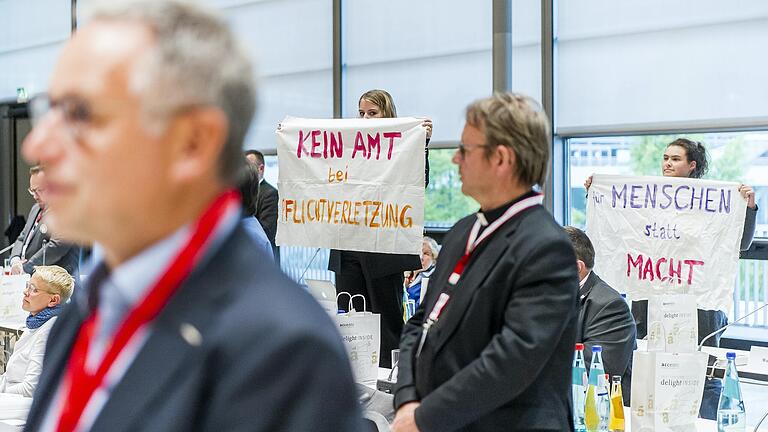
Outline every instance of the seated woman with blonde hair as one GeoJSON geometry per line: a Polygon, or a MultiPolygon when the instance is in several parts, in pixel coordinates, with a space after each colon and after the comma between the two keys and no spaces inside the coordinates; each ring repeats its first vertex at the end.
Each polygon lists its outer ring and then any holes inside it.
{"type": "Polygon", "coordinates": [[[74,286],[74,279],[66,270],[58,266],[36,266],[24,292],[22,308],[31,314],[26,318],[26,328],[21,336],[15,344],[13,353],[6,366],[6,372],[0,376],[0,393],[7,393],[16,394],[27,397],[32,397],[40,376],[48,336],[55,320],[63,305],[71,296],[74,286]]]}

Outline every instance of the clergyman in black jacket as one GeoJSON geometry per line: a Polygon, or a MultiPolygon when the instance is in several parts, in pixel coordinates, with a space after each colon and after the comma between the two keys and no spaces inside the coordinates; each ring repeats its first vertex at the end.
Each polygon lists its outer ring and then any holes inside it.
{"type": "Polygon", "coordinates": [[[462,192],[480,203],[480,211],[461,219],[446,236],[425,299],[405,326],[400,344],[399,374],[395,392],[396,417],[392,427],[393,432],[452,432],[573,431],[571,392],[571,368],[575,336],[578,284],[574,254],[565,233],[542,204],[543,196],[534,190],[534,185],[542,186],[547,176],[550,140],[547,116],[530,97],[506,92],[476,102],[468,107],[461,144],[453,158],[462,180],[462,192]]]}
{"type": "Polygon", "coordinates": [[[621,376],[622,394],[625,406],[629,406],[630,396],[633,352],[636,347],[636,327],[629,306],[619,293],[604,281],[593,271],[595,251],[591,241],[585,233],[577,228],[569,226],[564,228],[574,248],[580,283],[579,293],[580,305],[577,324],[576,341],[584,344],[584,351],[587,367],[591,366],[592,355],[591,348],[596,345],[602,346],[602,356],[605,372],[611,376],[621,376]]]}

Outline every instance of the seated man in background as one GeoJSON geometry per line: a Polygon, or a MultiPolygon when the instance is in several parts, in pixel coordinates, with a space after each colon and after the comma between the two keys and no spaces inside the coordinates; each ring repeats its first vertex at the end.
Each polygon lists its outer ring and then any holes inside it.
{"type": "Polygon", "coordinates": [[[273,262],[274,258],[273,251],[270,241],[261,224],[256,217],[257,200],[259,193],[259,175],[256,167],[249,163],[244,163],[241,169],[239,188],[242,200],[241,205],[242,209],[241,222],[246,231],[257,244],[259,249],[264,251],[269,261],[273,262]]]}
{"type": "Polygon", "coordinates": [[[576,255],[579,280],[579,310],[576,341],[585,344],[584,354],[588,369],[590,367],[592,354],[591,349],[595,344],[603,347],[602,356],[606,373],[611,376],[621,376],[623,403],[629,407],[633,351],[636,347],[636,330],[635,323],[628,305],[618,292],[601,279],[593,271],[595,250],[590,240],[584,232],[574,227],[568,226],[564,228],[572,244],[576,255]]]}
{"type": "Polygon", "coordinates": [[[277,227],[278,202],[279,202],[278,190],[264,179],[265,164],[264,155],[260,151],[251,149],[244,152],[246,161],[256,168],[258,174],[259,190],[255,206],[255,216],[263,228],[271,244],[274,256],[274,260],[279,264],[280,260],[279,248],[275,242],[277,227]]]}
{"type": "Polygon", "coordinates": [[[66,270],[58,266],[36,266],[24,292],[21,308],[30,313],[26,321],[26,328],[15,344],[13,353],[10,357],[4,374],[0,376],[0,392],[17,394],[27,397],[32,397],[40,376],[47,341],[49,333],[63,304],[70,298],[74,288],[74,279],[66,270]]]}
{"type": "Polygon", "coordinates": [[[79,247],[61,241],[50,234],[44,218],[47,211],[46,199],[45,174],[39,165],[30,167],[30,186],[28,190],[36,202],[31,209],[25,226],[21,233],[14,243],[11,253],[12,274],[32,273],[34,266],[49,265],[58,265],[64,268],[75,278],[79,277],[79,247]]]}

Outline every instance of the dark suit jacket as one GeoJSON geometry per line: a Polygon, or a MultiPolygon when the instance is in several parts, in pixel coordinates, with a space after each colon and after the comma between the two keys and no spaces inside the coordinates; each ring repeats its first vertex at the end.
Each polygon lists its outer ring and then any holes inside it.
{"type": "Polygon", "coordinates": [[[79,282],[79,247],[51,237],[50,233],[42,233],[40,229],[45,222],[44,218],[35,228],[35,222],[41,210],[38,204],[34,204],[28,216],[26,225],[14,244],[10,256],[17,256],[28,261],[23,266],[25,272],[32,274],[34,266],[45,265],[58,265],[66,270],[79,282]],[[22,255],[23,245],[29,233],[32,237],[23,257],[22,255]]]}
{"type": "Polygon", "coordinates": [[[543,206],[537,206],[524,211],[509,221],[475,251],[439,320],[431,329],[419,359],[415,355],[422,333],[422,324],[431,311],[455,265],[463,253],[469,232],[476,219],[474,215],[461,219],[447,235],[424,302],[408,322],[401,338],[399,372],[395,395],[396,409],[410,401],[420,401],[422,405],[415,411],[416,422],[422,432],[551,430],[572,432],[571,369],[576,328],[578,281],[573,250],[563,231],[543,206]]]}
{"type": "Polygon", "coordinates": [[[606,373],[612,376],[617,375],[622,377],[622,394],[625,405],[629,406],[631,392],[632,355],[636,345],[636,332],[635,323],[629,308],[624,299],[611,287],[592,271],[580,291],[580,305],[576,336],[576,341],[584,343],[585,347],[584,352],[587,368],[591,365],[592,355],[591,349],[595,345],[602,345],[602,358],[606,373]]]}
{"type": "Polygon", "coordinates": [[[275,242],[277,226],[278,206],[279,199],[277,189],[263,179],[259,185],[259,191],[257,199],[257,204],[255,217],[259,220],[272,246],[275,262],[279,263],[279,250],[275,242]]]}
{"type": "MultiPolygon", "coordinates": [[[[156,431],[293,431],[356,432],[362,430],[356,393],[346,352],[330,318],[308,294],[261,257],[261,252],[242,227],[238,227],[213,254],[194,270],[154,321],[148,338],[96,419],[92,430],[113,432],[156,431]],[[194,326],[203,335],[199,346],[190,345],[179,333],[184,323],[194,326]]],[[[25,430],[37,431],[65,370],[68,357],[80,326],[88,314],[86,301],[72,302],[61,314],[49,337],[44,367],[25,430]]]]}

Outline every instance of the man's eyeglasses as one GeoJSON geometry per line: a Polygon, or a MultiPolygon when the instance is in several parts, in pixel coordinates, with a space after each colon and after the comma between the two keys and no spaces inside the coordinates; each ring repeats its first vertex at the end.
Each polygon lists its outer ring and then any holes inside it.
{"type": "Polygon", "coordinates": [[[46,189],[44,188],[29,188],[27,189],[31,196],[40,195],[44,193],[46,189]]]}
{"type": "Polygon", "coordinates": [[[489,147],[488,146],[487,144],[465,144],[460,142],[458,146],[458,148],[459,154],[461,158],[464,158],[468,152],[475,148],[485,147],[489,147]]]}
{"type": "Polygon", "coordinates": [[[61,116],[64,123],[73,137],[79,137],[84,127],[92,121],[93,115],[90,104],[86,101],[76,97],[64,97],[58,100],[53,100],[46,94],[41,94],[34,97],[30,102],[30,109],[33,125],[37,125],[50,114],[57,111],[61,116]]]}
{"type": "Polygon", "coordinates": [[[34,285],[29,282],[27,282],[25,288],[23,291],[23,295],[37,294],[41,292],[47,293],[49,294],[53,294],[53,293],[38,288],[34,285]]]}
{"type": "MultiPolygon", "coordinates": [[[[113,116],[126,105],[127,101],[111,100],[99,100],[96,107],[89,101],[81,97],[70,95],[55,99],[51,99],[47,94],[39,94],[32,99],[29,104],[33,126],[38,126],[50,113],[58,113],[67,130],[76,141],[81,140],[85,132],[96,123],[100,123],[106,118],[113,116]]],[[[151,114],[152,119],[162,119],[201,107],[196,103],[189,103],[174,107],[157,106],[144,113],[151,114]]]]}

